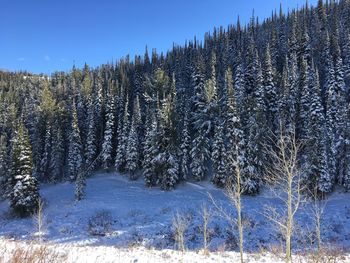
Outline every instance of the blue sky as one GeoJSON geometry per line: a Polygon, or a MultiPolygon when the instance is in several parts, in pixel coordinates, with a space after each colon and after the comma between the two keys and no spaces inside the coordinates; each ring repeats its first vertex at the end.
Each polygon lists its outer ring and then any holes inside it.
{"type": "MultiPolygon", "coordinates": [[[[165,51],[172,47],[172,43],[183,44],[188,39],[192,39],[195,35],[200,39],[215,26],[226,26],[237,21],[238,14],[243,24],[250,20],[253,8],[260,20],[271,15],[272,10],[278,9],[281,2],[284,9],[300,7],[304,4],[306,0],[176,0],[170,1],[160,0],[28,0],[0,0],[0,22],[1,26],[0,41],[0,69],[17,70],[26,70],[37,73],[51,73],[56,70],[70,70],[74,62],[79,68],[86,62],[91,66],[96,66],[122,57],[126,55],[144,54],[146,44],[150,49],[155,48],[159,51],[165,51]]],[[[317,0],[310,0],[309,4],[316,4],[317,0]]]]}

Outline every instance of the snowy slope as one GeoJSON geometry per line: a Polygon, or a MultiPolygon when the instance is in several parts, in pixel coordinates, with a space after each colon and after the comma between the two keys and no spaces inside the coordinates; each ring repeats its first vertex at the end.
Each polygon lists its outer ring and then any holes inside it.
{"type": "MultiPolygon", "coordinates": [[[[99,174],[87,180],[87,192],[86,198],[78,203],[74,201],[74,184],[68,183],[41,186],[41,195],[45,202],[45,218],[46,226],[44,240],[54,244],[80,246],[84,245],[97,246],[116,246],[123,249],[142,245],[146,248],[163,249],[172,249],[176,248],[173,237],[172,222],[175,212],[184,213],[188,219],[189,225],[186,235],[186,246],[189,250],[198,251],[203,247],[203,240],[201,232],[202,222],[200,211],[201,207],[204,203],[211,207],[211,202],[208,196],[208,192],[220,203],[232,213],[231,207],[221,190],[216,188],[207,182],[197,183],[185,183],[172,192],[164,192],[157,188],[149,189],[145,187],[142,180],[131,182],[126,177],[115,174],[99,174]]],[[[245,247],[247,251],[254,253],[280,245],[282,241],[273,224],[262,215],[264,205],[271,204],[278,207],[282,203],[266,190],[256,197],[244,197],[243,202],[244,206],[243,211],[245,226],[245,247]]],[[[326,211],[323,218],[323,241],[325,246],[330,246],[349,251],[350,247],[350,194],[336,193],[331,196],[326,205],[326,211]]],[[[14,219],[9,212],[9,208],[7,202],[1,202],[0,207],[0,238],[11,238],[22,240],[31,240],[35,238],[36,229],[33,219],[14,219]]],[[[224,219],[216,214],[212,207],[213,217],[209,226],[211,234],[210,250],[215,251],[236,251],[237,234],[224,219]]],[[[309,205],[305,205],[297,216],[297,221],[300,226],[294,242],[294,250],[303,251],[308,244],[307,231],[313,229],[311,217],[307,212],[309,205]]]]}

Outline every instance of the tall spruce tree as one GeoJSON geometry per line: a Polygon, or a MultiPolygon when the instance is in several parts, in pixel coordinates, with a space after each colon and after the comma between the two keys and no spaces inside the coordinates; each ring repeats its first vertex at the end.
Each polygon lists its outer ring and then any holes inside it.
{"type": "Polygon", "coordinates": [[[113,143],[114,139],[115,117],[115,100],[113,95],[112,92],[111,83],[110,86],[106,98],[107,96],[106,115],[106,122],[103,140],[102,147],[102,165],[104,169],[107,169],[111,167],[112,163],[113,143]]]}
{"type": "Polygon", "coordinates": [[[11,170],[12,172],[10,180],[10,190],[9,194],[10,204],[16,213],[22,217],[27,216],[35,212],[38,206],[39,196],[38,183],[32,174],[33,165],[32,156],[32,152],[27,129],[24,127],[23,123],[19,123],[17,131],[14,135],[12,143],[12,165],[11,170]]]}
{"type": "Polygon", "coordinates": [[[96,117],[94,110],[95,105],[90,101],[89,103],[88,110],[88,131],[86,139],[85,159],[86,163],[87,166],[91,165],[94,161],[97,156],[97,142],[96,131],[97,133],[96,125],[97,123],[95,119],[96,117]]]}
{"type": "Polygon", "coordinates": [[[53,130],[52,147],[52,156],[51,160],[50,167],[52,167],[52,180],[55,182],[62,180],[64,177],[65,154],[65,149],[64,145],[65,143],[62,130],[57,120],[54,124],[53,130]]]}
{"type": "Polygon", "coordinates": [[[185,181],[188,177],[190,169],[189,167],[190,163],[190,154],[191,140],[189,132],[188,113],[186,109],[185,112],[183,127],[182,133],[181,140],[182,141],[180,147],[181,152],[180,157],[181,155],[180,174],[180,178],[185,181]]]}
{"type": "Polygon", "coordinates": [[[325,121],[324,110],[321,103],[321,91],[319,81],[318,73],[313,70],[310,83],[310,103],[308,115],[309,115],[309,120],[307,130],[308,131],[306,144],[307,158],[307,163],[308,167],[307,172],[308,175],[306,179],[305,183],[312,192],[316,189],[318,193],[323,194],[330,192],[332,188],[332,181],[328,169],[326,147],[327,146],[325,121]]]}
{"type": "Polygon", "coordinates": [[[159,144],[160,154],[156,157],[159,167],[157,169],[161,171],[160,178],[160,185],[163,190],[170,190],[174,188],[177,183],[179,179],[179,165],[178,152],[176,140],[177,140],[175,117],[176,115],[175,111],[176,99],[176,94],[174,89],[163,103],[162,108],[159,128],[157,137],[160,138],[159,144]]]}
{"type": "Polygon", "coordinates": [[[228,91],[227,119],[225,121],[225,131],[227,143],[226,145],[227,159],[227,178],[222,182],[222,186],[226,185],[228,181],[229,182],[233,182],[236,177],[237,166],[245,161],[244,150],[242,147],[243,139],[243,132],[241,126],[238,109],[237,110],[236,96],[235,92],[236,88],[232,84],[232,73],[230,69],[227,69],[225,76],[225,84],[228,91]]]}
{"type": "Polygon", "coordinates": [[[0,199],[5,198],[5,194],[7,189],[8,177],[9,177],[8,172],[9,168],[8,167],[8,156],[7,143],[7,139],[5,135],[1,135],[0,138],[0,199]]]}
{"type": "Polygon", "coordinates": [[[151,187],[156,185],[157,183],[156,173],[154,168],[154,158],[158,153],[158,149],[154,147],[156,141],[157,131],[157,124],[156,120],[152,120],[147,128],[145,145],[144,146],[144,158],[143,169],[144,167],[143,175],[145,182],[146,186],[151,187]]]}
{"type": "Polygon", "coordinates": [[[224,130],[223,123],[218,123],[215,127],[214,135],[214,139],[212,149],[212,153],[211,157],[213,165],[213,175],[212,179],[213,183],[214,183],[219,186],[224,186],[227,178],[227,158],[226,151],[224,143],[224,130]]]}
{"type": "Polygon", "coordinates": [[[342,180],[342,184],[347,191],[350,191],[350,103],[348,103],[346,109],[346,116],[344,140],[345,141],[344,154],[343,153],[344,158],[343,163],[344,161],[344,168],[343,168],[341,176],[342,180]]]}
{"type": "Polygon", "coordinates": [[[274,82],[275,77],[274,76],[274,71],[272,65],[270,50],[270,46],[268,45],[265,52],[265,59],[263,69],[263,88],[265,95],[266,100],[265,101],[266,105],[265,109],[266,109],[265,115],[266,113],[267,126],[272,133],[276,135],[278,128],[277,118],[278,106],[278,97],[276,88],[274,82]]]}
{"type": "Polygon", "coordinates": [[[127,141],[129,126],[129,120],[128,103],[128,99],[125,104],[123,115],[123,120],[121,124],[120,132],[118,135],[118,141],[116,154],[115,165],[117,171],[121,172],[125,172],[126,158],[126,153],[127,141]]]}
{"type": "Polygon", "coordinates": [[[127,140],[126,155],[126,170],[129,174],[129,178],[132,180],[136,180],[137,178],[136,173],[139,168],[139,158],[140,160],[139,151],[139,140],[137,132],[136,120],[136,116],[133,116],[131,126],[127,140]]]}
{"type": "Polygon", "coordinates": [[[78,174],[82,172],[84,163],[82,142],[81,144],[81,142],[80,131],[78,126],[77,113],[75,105],[73,106],[71,130],[69,141],[68,161],[70,180],[75,181],[77,178],[78,174]]]}

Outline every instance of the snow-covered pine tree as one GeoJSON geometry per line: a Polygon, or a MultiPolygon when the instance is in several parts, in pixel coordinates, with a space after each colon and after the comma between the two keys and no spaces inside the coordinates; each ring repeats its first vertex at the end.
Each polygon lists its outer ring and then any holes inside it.
{"type": "Polygon", "coordinates": [[[155,173],[153,161],[154,161],[154,156],[157,155],[157,151],[156,153],[157,148],[154,148],[156,138],[157,134],[157,124],[156,120],[151,120],[151,117],[148,123],[145,141],[144,148],[144,157],[143,170],[144,168],[143,175],[146,186],[151,187],[156,185],[157,181],[155,173]]]}
{"type": "Polygon", "coordinates": [[[238,54],[237,62],[234,79],[234,86],[236,91],[237,105],[239,107],[243,104],[244,94],[244,76],[242,67],[242,63],[240,58],[240,54],[238,54]]]}
{"type": "Polygon", "coordinates": [[[81,141],[79,128],[78,126],[77,113],[75,105],[73,107],[72,116],[71,131],[69,141],[68,162],[70,180],[75,181],[78,175],[82,170],[84,162],[82,145],[81,141]]]}
{"type": "Polygon", "coordinates": [[[307,65],[307,61],[303,58],[301,60],[301,64],[299,84],[300,104],[299,108],[299,112],[296,130],[297,128],[297,138],[301,140],[302,141],[306,141],[307,139],[307,132],[309,120],[310,95],[309,88],[310,77],[310,73],[307,65]]]}
{"type": "Polygon", "coordinates": [[[324,81],[324,87],[323,87],[326,99],[326,117],[327,139],[327,159],[329,171],[333,182],[336,177],[336,156],[337,146],[336,130],[338,123],[340,123],[339,119],[338,110],[338,101],[337,90],[335,82],[335,75],[334,68],[330,53],[330,42],[328,33],[327,31],[325,46],[322,54],[325,62],[324,69],[325,67],[324,74],[325,72],[324,81]]]}
{"type": "Polygon", "coordinates": [[[96,128],[96,124],[95,119],[96,115],[94,111],[94,104],[90,101],[88,105],[88,121],[87,119],[88,125],[88,131],[86,139],[85,152],[85,157],[86,165],[89,166],[91,165],[97,156],[97,147],[96,128]]]}
{"type": "Polygon", "coordinates": [[[156,158],[157,170],[160,171],[159,177],[160,185],[163,190],[173,190],[179,179],[179,160],[177,155],[178,151],[177,146],[177,139],[175,119],[176,115],[175,111],[176,99],[176,90],[173,90],[164,101],[162,106],[160,122],[157,136],[158,140],[159,150],[160,150],[159,154],[156,158]]]}
{"type": "Polygon", "coordinates": [[[224,142],[224,129],[223,124],[224,123],[220,122],[216,124],[214,132],[214,139],[213,141],[211,157],[213,165],[213,173],[212,182],[217,185],[217,186],[222,187],[224,186],[227,179],[227,174],[228,170],[227,163],[227,159],[225,147],[224,142]]]}
{"type": "Polygon", "coordinates": [[[136,132],[139,144],[137,146],[137,150],[139,155],[138,162],[138,166],[140,166],[142,162],[143,158],[143,144],[145,136],[145,133],[143,124],[142,119],[141,108],[139,96],[138,94],[134,100],[133,115],[134,120],[136,132]]]}
{"type": "MultiPolygon", "coordinates": [[[[33,142],[34,147],[33,150],[33,157],[35,160],[35,166],[37,166],[35,169],[37,173],[36,174],[40,180],[47,182],[51,180],[51,166],[50,168],[52,145],[52,124],[55,117],[56,111],[56,101],[48,83],[44,82],[43,84],[44,86],[41,94],[40,103],[38,107],[36,129],[35,135],[35,139],[33,142]]],[[[30,126],[34,124],[31,122],[30,126]]]]}
{"type": "Polygon", "coordinates": [[[345,144],[344,149],[344,156],[343,163],[345,164],[342,173],[342,184],[347,191],[350,191],[350,103],[348,103],[346,109],[346,113],[345,127],[344,140],[345,144]]]}
{"type": "Polygon", "coordinates": [[[136,180],[137,179],[137,175],[136,173],[139,168],[139,143],[137,131],[136,120],[136,116],[134,117],[133,115],[132,120],[131,127],[129,133],[127,141],[126,154],[126,170],[129,174],[129,178],[132,180],[136,180]]]}
{"type": "Polygon", "coordinates": [[[170,190],[174,189],[176,184],[178,183],[179,175],[179,161],[176,152],[171,150],[170,148],[166,153],[165,160],[166,166],[163,177],[161,181],[161,188],[164,190],[170,190]]]}
{"type": "Polygon", "coordinates": [[[315,187],[318,193],[323,194],[330,192],[332,188],[332,181],[328,169],[327,163],[326,142],[327,144],[324,110],[321,101],[321,91],[319,81],[318,72],[313,69],[311,70],[309,80],[310,78],[310,103],[308,115],[307,138],[306,145],[307,177],[305,183],[309,190],[313,192],[315,187]]]}
{"type": "Polygon", "coordinates": [[[50,124],[48,123],[46,126],[45,136],[44,145],[44,149],[41,161],[41,170],[43,174],[44,178],[43,180],[47,181],[51,181],[52,179],[52,169],[51,165],[52,153],[52,129],[50,124]]]}
{"type": "Polygon", "coordinates": [[[298,96],[297,92],[299,83],[298,80],[299,78],[297,62],[297,47],[295,36],[295,32],[293,29],[293,33],[289,40],[289,47],[290,51],[288,57],[286,58],[287,64],[285,68],[286,77],[288,77],[286,84],[288,89],[286,98],[287,98],[285,106],[285,110],[287,111],[286,120],[286,133],[290,134],[294,133],[297,125],[297,110],[298,106],[297,104],[298,96]]]}
{"type": "Polygon", "coordinates": [[[101,150],[100,145],[102,141],[103,135],[103,128],[104,124],[103,117],[104,107],[103,86],[104,82],[103,75],[102,77],[103,72],[102,70],[98,70],[96,75],[94,79],[94,87],[92,100],[94,116],[95,134],[96,146],[95,144],[96,150],[96,155],[101,150]]]}
{"type": "MultiPolygon", "coordinates": [[[[285,127],[286,134],[289,130],[289,126],[291,122],[290,117],[290,112],[288,107],[289,99],[289,91],[290,93],[289,84],[289,75],[288,68],[289,67],[285,66],[282,73],[281,80],[281,93],[279,98],[278,107],[279,107],[278,112],[278,117],[279,125],[283,127],[285,127]]],[[[278,131],[279,135],[281,131],[278,131]]]]}
{"type": "Polygon", "coordinates": [[[84,171],[82,169],[78,174],[75,181],[75,200],[78,201],[82,200],[85,196],[86,179],[86,175],[84,171]]]}
{"type": "Polygon", "coordinates": [[[230,69],[227,69],[225,76],[225,84],[227,89],[228,95],[227,118],[225,121],[225,133],[227,142],[226,143],[227,165],[227,178],[222,182],[222,186],[226,185],[227,181],[234,182],[235,178],[236,170],[237,165],[240,165],[240,162],[244,160],[244,151],[242,148],[243,132],[241,126],[236,100],[235,88],[232,84],[232,73],[230,69]]]}
{"type": "Polygon", "coordinates": [[[7,159],[8,161],[7,150],[7,139],[5,135],[0,135],[0,199],[5,198],[6,188],[8,187],[6,187],[8,180],[8,167],[7,159]]]}
{"type": "Polygon", "coordinates": [[[189,170],[190,156],[191,138],[189,133],[188,112],[186,109],[185,112],[183,127],[182,133],[181,140],[182,141],[180,146],[181,154],[181,155],[180,176],[182,180],[186,180],[188,178],[189,170]]]}
{"type": "Polygon", "coordinates": [[[278,97],[276,87],[274,83],[275,76],[273,75],[274,71],[272,67],[272,64],[270,50],[270,45],[267,46],[265,53],[265,58],[263,68],[263,89],[265,94],[266,112],[267,127],[271,130],[272,134],[277,134],[278,126],[277,120],[278,104],[278,97]]]}
{"type": "Polygon", "coordinates": [[[343,180],[344,174],[344,169],[347,165],[346,150],[346,126],[347,114],[346,89],[344,77],[343,62],[339,45],[338,40],[338,29],[336,25],[334,25],[332,41],[333,50],[334,70],[336,93],[336,104],[337,117],[338,117],[335,129],[335,135],[336,141],[335,145],[336,149],[335,161],[336,167],[336,178],[334,178],[337,183],[341,185],[343,180]]]}
{"type": "Polygon", "coordinates": [[[245,73],[245,96],[243,102],[241,113],[241,117],[244,134],[244,139],[242,143],[244,143],[244,158],[242,158],[241,174],[242,178],[242,191],[247,194],[255,194],[258,192],[261,180],[261,175],[263,167],[262,159],[263,161],[262,144],[267,141],[264,136],[267,131],[264,115],[266,111],[265,104],[265,93],[262,87],[262,75],[261,66],[257,50],[251,36],[250,38],[250,44],[246,55],[248,60],[248,64],[245,73]]]}
{"type": "Polygon", "coordinates": [[[246,138],[243,139],[242,144],[242,149],[244,149],[244,152],[240,153],[240,162],[242,181],[242,190],[245,194],[252,195],[258,193],[261,181],[261,173],[262,165],[260,155],[263,154],[259,144],[262,143],[260,139],[259,128],[258,124],[255,119],[256,117],[252,116],[249,122],[251,123],[248,134],[246,134],[246,138]]]}
{"type": "Polygon", "coordinates": [[[114,85],[110,83],[108,91],[106,96],[107,100],[106,111],[106,121],[103,141],[102,146],[102,165],[104,169],[107,169],[111,167],[112,163],[112,159],[113,143],[114,138],[115,118],[115,101],[114,97],[112,93],[112,87],[110,86],[114,85]]]}
{"type": "Polygon", "coordinates": [[[64,140],[62,132],[62,129],[57,121],[54,124],[53,128],[52,149],[52,156],[51,160],[50,167],[52,167],[52,179],[55,183],[56,182],[63,179],[64,171],[65,155],[64,140]]]}
{"type": "Polygon", "coordinates": [[[280,125],[278,136],[280,136],[280,132],[282,132],[289,135],[294,133],[296,124],[295,125],[296,117],[296,86],[298,85],[297,80],[297,76],[296,59],[295,54],[288,59],[286,57],[286,61],[289,61],[287,65],[284,66],[281,83],[281,87],[282,91],[279,100],[279,127],[280,125]],[[284,131],[281,130],[282,127],[284,131]]]}
{"type": "Polygon", "coordinates": [[[215,66],[216,61],[214,53],[212,56],[211,69],[211,78],[206,81],[203,86],[203,80],[200,73],[194,74],[192,80],[195,92],[195,95],[193,99],[194,108],[192,114],[192,122],[194,126],[195,133],[195,137],[193,141],[191,152],[192,163],[191,164],[191,168],[193,176],[196,180],[201,180],[205,178],[207,174],[207,162],[210,158],[211,153],[210,144],[217,119],[218,109],[218,99],[216,79],[215,66]]]}
{"type": "Polygon", "coordinates": [[[192,144],[192,148],[190,152],[191,156],[191,160],[190,166],[192,173],[193,176],[195,180],[199,181],[205,178],[207,174],[207,162],[209,155],[210,157],[209,146],[210,148],[209,140],[207,136],[201,132],[202,133],[197,133],[195,138],[193,139],[192,144]]]}
{"type": "Polygon", "coordinates": [[[129,126],[129,121],[128,102],[128,98],[125,104],[123,115],[123,119],[121,131],[118,135],[118,143],[117,147],[115,163],[115,167],[118,172],[125,172],[126,164],[127,160],[126,159],[126,155],[127,145],[129,126]]]}
{"type": "Polygon", "coordinates": [[[349,57],[350,51],[350,33],[346,33],[346,34],[345,38],[343,42],[344,44],[342,50],[342,54],[344,66],[344,80],[348,87],[349,85],[350,87],[350,55],[349,57]]]}
{"type": "Polygon", "coordinates": [[[38,204],[39,198],[39,193],[37,180],[33,177],[32,172],[33,163],[32,160],[32,152],[30,143],[28,133],[22,122],[18,126],[17,132],[14,135],[12,143],[12,166],[11,170],[12,172],[10,180],[10,188],[9,197],[11,206],[18,215],[22,217],[27,216],[33,213],[36,209],[38,204]]]}

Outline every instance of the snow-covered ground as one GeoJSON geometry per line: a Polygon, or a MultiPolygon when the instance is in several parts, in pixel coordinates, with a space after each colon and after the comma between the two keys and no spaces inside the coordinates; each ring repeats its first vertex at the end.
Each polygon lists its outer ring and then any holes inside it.
{"type": "MultiPolygon", "coordinates": [[[[163,192],[158,188],[146,188],[142,180],[130,181],[124,176],[112,173],[108,174],[98,174],[87,180],[86,198],[79,202],[74,202],[74,183],[41,186],[41,195],[44,200],[45,227],[43,239],[47,244],[54,244],[56,248],[64,250],[68,246],[72,248],[68,258],[74,263],[74,256],[84,251],[87,256],[100,251],[103,255],[112,254],[116,256],[115,262],[119,262],[120,258],[128,262],[143,259],[142,262],[171,261],[181,258],[186,262],[201,262],[205,260],[215,262],[228,262],[238,258],[237,249],[237,232],[226,220],[218,215],[213,207],[209,194],[234,216],[234,210],[221,190],[206,182],[180,184],[175,191],[163,192]],[[189,252],[184,255],[176,251],[172,223],[176,212],[183,214],[189,224],[185,234],[185,244],[189,252]],[[203,246],[201,208],[205,203],[211,210],[213,216],[209,225],[211,254],[208,258],[198,252],[203,246]]],[[[277,250],[283,242],[276,228],[263,214],[265,205],[280,207],[282,203],[267,190],[263,190],[261,194],[255,197],[245,196],[243,200],[243,214],[245,225],[245,250],[250,253],[251,261],[263,262],[264,258],[260,252],[277,250]]],[[[322,219],[322,240],[325,247],[336,248],[347,253],[350,249],[350,194],[338,192],[331,195],[326,204],[325,212],[322,219]]],[[[27,241],[37,239],[38,233],[33,218],[21,219],[12,217],[7,202],[0,202],[0,249],[10,245],[8,240],[27,241]]],[[[293,247],[299,254],[309,249],[314,228],[309,204],[304,204],[297,216],[297,226],[293,247]]]]}

